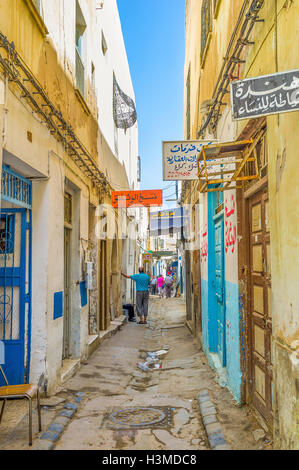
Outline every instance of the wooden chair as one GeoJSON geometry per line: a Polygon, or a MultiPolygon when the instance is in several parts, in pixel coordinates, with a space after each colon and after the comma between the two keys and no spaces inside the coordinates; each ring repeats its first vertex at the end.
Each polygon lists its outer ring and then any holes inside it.
{"type": "Polygon", "coordinates": [[[38,417],[39,431],[42,431],[41,420],[40,397],[39,386],[31,384],[9,385],[6,376],[0,364],[0,371],[4,379],[6,386],[0,387],[0,400],[3,400],[3,403],[0,415],[0,423],[1,423],[3,415],[6,399],[13,398],[20,399],[27,398],[29,402],[29,445],[32,446],[32,400],[37,394],[37,405],[38,417]]]}

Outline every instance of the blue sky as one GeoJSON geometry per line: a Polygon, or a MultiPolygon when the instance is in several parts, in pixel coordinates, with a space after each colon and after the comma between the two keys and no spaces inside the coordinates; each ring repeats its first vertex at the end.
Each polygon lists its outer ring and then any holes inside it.
{"type": "MultiPolygon", "coordinates": [[[[142,176],[141,189],[162,189],[170,185],[170,182],[163,182],[162,175],[162,165],[161,144],[162,140],[173,140],[182,139],[183,135],[184,64],[185,34],[185,0],[117,0],[136,99],[139,134],[139,152],[142,164],[142,176]]],[[[168,188],[164,194],[165,198],[173,198],[174,189],[168,188]]],[[[176,187],[173,182],[172,188],[176,187]]]]}

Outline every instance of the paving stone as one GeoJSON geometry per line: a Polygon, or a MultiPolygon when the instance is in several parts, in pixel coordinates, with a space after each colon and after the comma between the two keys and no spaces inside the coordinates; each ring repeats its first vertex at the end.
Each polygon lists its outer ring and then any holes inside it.
{"type": "Polygon", "coordinates": [[[188,423],[190,419],[190,415],[189,414],[185,409],[181,408],[175,415],[174,419],[175,425],[179,428],[177,429],[181,429],[181,427],[188,423]]]}
{"type": "Polygon", "coordinates": [[[39,440],[37,444],[34,446],[33,450],[44,450],[44,451],[48,450],[52,450],[54,447],[54,443],[52,441],[46,440],[39,440]]]}
{"type": "Polygon", "coordinates": [[[200,404],[203,403],[207,402],[208,400],[210,403],[210,397],[208,396],[200,396],[199,395],[198,400],[200,404]]]}
{"type": "Polygon", "coordinates": [[[59,433],[63,432],[64,426],[60,424],[53,422],[55,423],[53,423],[48,427],[48,431],[53,431],[59,433]]]}
{"type": "Polygon", "coordinates": [[[208,424],[218,423],[218,422],[217,418],[215,414],[214,414],[212,415],[211,415],[203,417],[203,422],[205,426],[210,425],[208,424]]]}
{"type": "Polygon", "coordinates": [[[66,401],[66,399],[64,398],[53,396],[54,397],[46,398],[42,398],[40,402],[41,406],[54,407],[66,401]]]}
{"type": "Polygon", "coordinates": [[[217,446],[212,449],[214,450],[231,450],[231,447],[227,444],[223,444],[221,445],[217,445],[217,446]]]}
{"type": "Polygon", "coordinates": [[[191,447],[187,442],[186,440],[177,438],[172,436],[167,430],[162,429],[158,429],[152,431],[156,438],[166,446],[168,450],[181,450],[182,448],[185,450],[191,449],[191,447]]]}
{"type": "Polygon", "coordinates": [[[65,409],[61,411],[58,416],[64,416],[68,418],[72,418],[75,413],[75,410],[69,410],[65,409]]]}
{"type": "Polygon", "coordinates": [[[214,406],[210,399],[202,403],[200,403],[200,409],[203,410],[211,407],[215,407],[214,406]]]}
{"type": "Polygon", "coordinates": [[[214,433],[209,436],[209,441],[211,448],[215,448],[217,446],[221,445],[225,445],[226,443],[225,439],[222,433],[223,432],[218,432],[220,433],[214,433]]]}
{"type": "Polygon", "coordinates": [[[198,394],[198,396],[202,397],[205,396],[209,396],[209,390],[205,389],[201,390],[198,394]]]}
{"type": "Polygon", "coordinates": [[[59,433],[58,433],[54,431],[45,431],[40,437],[41,440],[48,440],[54,442],[59,438],[59,433]]]}
{"type": "Polygon", "coordinates": [[[57,416],[53,422],[52,424],[62,425],[64,428],[69,422],[69,418],[64,416],[57,416]]]}
{"type": "Polygon", "coordinates": [[[214,433],[217,432],[217,433],[222,432],[221,427],[221,425],[217,422],[213,423],[212,423],[205,426],[206,431],[208,435],[209,437],[209,435],[214,433]]]}
{"type": "Polygon", "coordinates": [[[201,408],[201,414],[203,417],[211,415],[216,415],[216,408],[215,410],[214,406],[211,406],[207,407],[201,408]]]}
{"type": "Polygon", "coordinates": [[[78,406],[76,404],[72,403],[69,403],[69,402],[65,404],[64,407],[65,409],[72,410],[77,410],[78,406]]]}

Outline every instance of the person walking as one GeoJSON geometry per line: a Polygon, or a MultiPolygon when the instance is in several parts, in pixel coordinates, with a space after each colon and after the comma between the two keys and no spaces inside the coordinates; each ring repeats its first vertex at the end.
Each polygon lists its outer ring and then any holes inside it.
{"type": "Polygon", "coordinates": [[[168,272],[166,278],[165,277],[165,282],[166,298],[170,298],[171,296],[173,283],[173,279],[170,272],[168,272]]]}
{"type": "Polygon", "coordinates": [[[149,292],[150,278],[144,271],[143,267],[139,267],[139,274],[135,274],[130,276],[123,273],[121,273],[125,278],[130,279],[136,282],[136,304],[137,312],[139,319],[139,324],[147,324],[148,308],[149,292]]]}
{"type": "Polygon", "coordinates": [[[164,279],[162,275],[161,274],[157,280],[158,289],[158,293],[161,299],[163,296],[163,289],[164,279]]]}
{"type": "Polygon", "coordinates": [[[156,276],[153,276],[151,283],[152,295],[155,295],[156,293],[157,280],[156,276]]]}

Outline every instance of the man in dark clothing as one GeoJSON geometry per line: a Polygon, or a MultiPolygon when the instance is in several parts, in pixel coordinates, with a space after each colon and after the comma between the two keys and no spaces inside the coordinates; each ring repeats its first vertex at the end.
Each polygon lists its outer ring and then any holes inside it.
{"type": "Polygon", "coordinates": [[[128,310],[128,321],[131,322],[136,322],[136,320],[134,312],[134,306],[131,304],[124,304],[123,307],[123,309],[128,310]]]}

